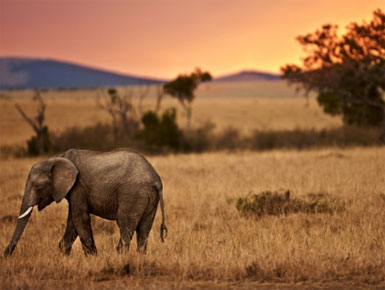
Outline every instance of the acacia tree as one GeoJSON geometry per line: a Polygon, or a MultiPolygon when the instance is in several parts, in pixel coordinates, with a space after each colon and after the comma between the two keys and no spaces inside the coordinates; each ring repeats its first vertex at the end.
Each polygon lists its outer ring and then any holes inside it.
{"type": "Polygon", "coordinates": [[[212,75],[208,72],[202,72],[198,67],[194,72],[189,75],[180,75],[172,81],[164,85],[164,92],[178,99],[186,113],[186,129],[189,133],[191,127],[192,107],[192,102],[195,97],[194,93],[200,83],[212,80],[212,75]]]}
{"type": "Polygon", "coordinates": [[[37,135],[28,140],[28,150],[29,154],[36,155],[41,155],[46,153],[49,149],[50,141],[49,143],[48,127],[44,125],[46,105],[41,95],[39,90],[35,90],[33,98],[34,101],[38,102],[37,114],[34,118],[30,118],[23,110],[19,104],[15,104],[16,108],[24,119],[32,128],[37,135]]]}
{"type": "Polygon", "coordinates": [[[385,142],[385,104],[384,100],[385,80],[385,14],[379,9],[373,12],[373,19],[369,22],[363,22],[362,24],[352,23],[348,25],[345,34],[340,36],[337,34],[338,26],[328,24],[313,33],[296,38],[303,47],[306,54],[301,66],[290,64],[281,68],[284,78],[306,92],[314,91],[318,94],[317,101],[323,108],[325,112],[334,115],[342,115],[344,123],[352,125],[367,126],[383,126],[383,137],[385,142]]]}

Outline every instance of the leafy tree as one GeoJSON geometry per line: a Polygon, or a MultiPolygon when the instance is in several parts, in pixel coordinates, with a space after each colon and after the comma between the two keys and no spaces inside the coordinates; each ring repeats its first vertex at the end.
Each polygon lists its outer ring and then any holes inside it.
{"type": "Polygon", "coordinates": [[[313,33],[296,38],[303,47],[306,54],[301,66],[292,64],[282,67],[283,78],[305,90],[305,92],[314,91],[318,94],[317,100],[327,114],[342,115],[344,123],[351,125],[368,126],[382,126],[385,140],[385,104],[383,96],[385,88],[385,14],[379,9],[373,12],[373,18],[370,22],[354,23],[349,24],[344,35],[338,35],[336,25],[324,25],[313,33]]]}
{"type": "Polygon", "coordinates": [[[187,123],[186,124],[186,130],[190,131],[191,126],[192,108],[192,102],[195,97],[194,93],[200,83],[212,80],[212,75],[208,72],[202,72],[198,67],[194,72],[189,75],[180,75],[174,80],[164,85],[164,89],[165,93],[169,94],[173,97],[177,98],[186,112],[187,123]]]}

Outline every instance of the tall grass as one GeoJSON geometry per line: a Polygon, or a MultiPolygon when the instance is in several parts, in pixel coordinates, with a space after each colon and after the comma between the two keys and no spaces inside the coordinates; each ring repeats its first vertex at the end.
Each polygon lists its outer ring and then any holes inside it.
{"type": "MultiPolygon", "coordinates": [[[[0,259],[0,283],[4,289],[29,288],[125,288],[183,288],[204,286],[228,288],[232,285],[259,285],[254,283],[323,283],[340,287],[348,283],[365,288],[370,285],[385,286],[385,202],[383,197],[385,192],[384,174],[385,152],[383,148],[337,150],[333,149],[310,151],[273,151],[261,153],[247,152],[229,153],[225,152],[181,155],[155,156],[149,158],[163,179],[166,209],[166,222],[169,229],[169,237],[163,245],[159,237],[160,218],[158,213],[149,240],[149,247],[147,255],[136,254],[134,239],[129,253],[118,255],[115,250],[119,237],[119,232],[114,222],[93,218],[93,225],[98,257],[87,257],[83,255],[79,241],[75,242],[71,257],[62,256],[57,249],[57,244],[64,231],[67,207],[65,202],[51,205],[41,212],[33,212],[30,222],[12,257],[0,259]],[[290,199],[304,199],[309,192],[322,193],[344,204],[344,210],[337,211],[332,214],[299,212],[286,215],[265,215],[256,220],[248,218],[240,213],[232,200],[250,192],[275,191],[288,188],[291,192],[290,199]]],[[[31,165],[39,159],[9,159],[0,161],[0,249],[4,249],[12,233],[21,200],[21,193],[31,165]]]]}

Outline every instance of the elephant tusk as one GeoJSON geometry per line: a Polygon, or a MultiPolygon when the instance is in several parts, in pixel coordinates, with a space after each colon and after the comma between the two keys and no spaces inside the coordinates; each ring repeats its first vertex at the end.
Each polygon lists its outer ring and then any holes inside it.
{"type": "Polygon", "coordinates": [[[23,214],[18,217],[18,219],[21,219],[28,215],[33,209],[33,206],[32,206],[28,208],[23,214]]]}

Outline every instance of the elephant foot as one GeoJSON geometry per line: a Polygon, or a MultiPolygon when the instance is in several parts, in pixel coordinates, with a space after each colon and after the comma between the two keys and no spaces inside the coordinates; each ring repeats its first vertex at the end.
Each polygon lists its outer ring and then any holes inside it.
{"type": "Polygon", "coordinates": [[[138,246],[137,251],[137,252],[142,254],[146,254],[147,250],[147,245],[142,245],[144,246],[138,246]]]}
{"type": "Polygon", "coordinates": [[[59,251],[63,253],[68,256],[69,254],[70,256],[71,248],[73,247],[69,246],[66,246],[64,241],[62,240],[61,240],[58,245],[59,251]]]}
{"type": "Polygon", "coordinates": [[[127,245],[123,244],[121,240],[120,240],[117,247],[116,248],[117,252],[120,254],[127,253],[129,250],[129,245],[127,245]]]}
{"type": "Polygon", "coordinates": [[[96,250],[94,251],[84,251],[86,257],[87,256],[97,256],[97,251],[96,250]]]}
{"type": "Polygon", "coordinates": [[[5,250],[4,253],[4,257],[8,257],[9,256],[13,253],[14,249],[14,247],[12,247],[9,245],[8,245],[5,250]]]}
{"type": "Polygon", "coordinates": [[[64,242],[65,241],[61,240],[58,245],[58,249],[61,251],[64,251],[64,242]]]}
{"type": "Polygon", "coordinates": [[[83,250],[85,255],[87,256],[92,255],[96,256],[97,254],[97,250],[95,246],[83,246],[83,250]]]}
{"type": "Polygon", "coordinates": [[[123,254],[129,252],[129,247],[123,246],[124,247],[120,246],[118,246],[117,245],[116,250],[119,254],[123,254]]]}

